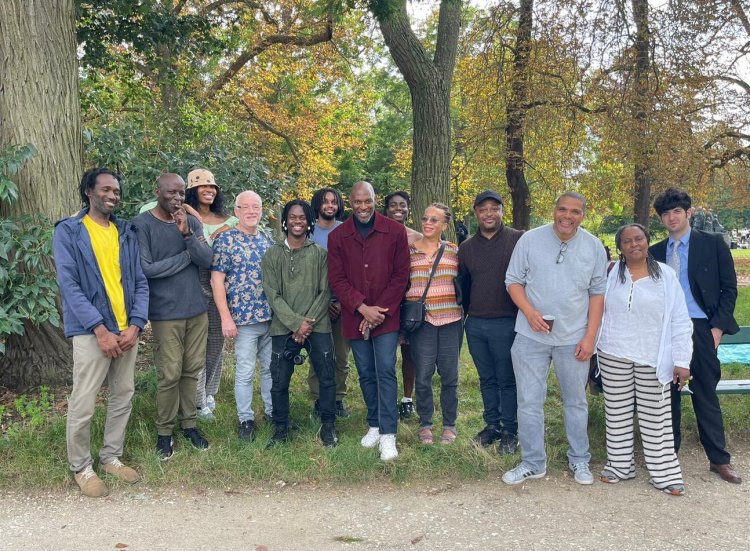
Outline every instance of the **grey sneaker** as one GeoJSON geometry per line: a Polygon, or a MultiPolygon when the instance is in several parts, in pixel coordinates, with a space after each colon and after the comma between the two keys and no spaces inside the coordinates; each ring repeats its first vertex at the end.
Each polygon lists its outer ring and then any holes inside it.
{"type": "Polygon", "coordinates": [[[528,479],[537,479],[546,476],[546,470],[539,472],[533,470],[525,464],[523,462],[513,469],[505,473],[502,478],[502,481],[510,485],[514,485],[519,484],[528,479]]]}
{"type": "Polygon", "coordinates": [[[584,462],[579,462],[581,463],[569,464],[570,471],[574,474],[574,478],[577,483],[584,485],[591,485],[594,481],[594,477],[590,471],[588,463],[584,462]]]}

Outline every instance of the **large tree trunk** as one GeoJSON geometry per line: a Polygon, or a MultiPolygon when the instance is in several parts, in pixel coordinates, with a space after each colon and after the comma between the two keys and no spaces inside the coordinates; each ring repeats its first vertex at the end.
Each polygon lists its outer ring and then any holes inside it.
{"type": "MultiPolygon", "coordinates": [[[[0,5],[0,133],[0,146],[33,144],[40,153],[28,162],[14,179],[18,186],[20,195],[16,203],[0,205],[0,213],[5,216],[43,214],[53,221],[71,214],[77,210],[77,184],[80,179],[82,164],[82,139],[79,106],[74,0],[1,0],[0,5]]],[[[0,383],[22,388],[49,382],[58,382],[69,378],[72,357],[69,344],[59,330],[47,325],[37,329],[27,324],[25,337],[8,339],[6,354],[0,358],[0,383]]]]}
{"type": "Polygon", "coordinates": [[[636,26],[635,44],[634,44],[636,56],[634,72],[633,107],[633,112],[635,127],[634,139],[631,146],[634,156],[634,221],[647,227],[649,226],[650,197],[653,178],[653,146],[649,128],[648,115],[651,103],[651,92],[649,84],[650,58],[651,37],[649,27],[649,7],[648,0],[632,0],[633,15],[636,26]]]}
{"type": "MultiPolygon", "coordinates": [[[[451,206],[450,171],[451,151],[450,93],[456,58],[462,0],[441,0],[435,53],[432,60],[412,29],[408,19],[405,0],[371,0],[370,8],[378,21],[387,46],[410,90],[413,112],[413,147],[411,180],[412,184],[412,209],[417,227],[421,229],[420,218],[427,205],[437,200],[451,206]]],[[[455,230],[452,224],[448,229],[448,238],[455,241],[455,230]]]]}
{"type": "Polygon", "coordinates": [[[513,226],[518,229],[527,230],[530,224],[530,192],[524,173],[525,161],[524,154],[525,124],[529,91],[529,64],[533,18],[533,0],[521,0],[515,48],[512,82],[512,95],[507,107],[506,142],[505,158],[506,166],[506,177],[512,198],[513,226]]]}

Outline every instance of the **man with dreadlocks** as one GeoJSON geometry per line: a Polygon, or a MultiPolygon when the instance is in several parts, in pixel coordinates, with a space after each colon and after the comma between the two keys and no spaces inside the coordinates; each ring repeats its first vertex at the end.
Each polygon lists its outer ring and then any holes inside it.
{"type": "Polygon", "coordinates": [[[73,387],[68,403],[66,434],[69,466],[83,494],[89,497],[104,497],[110,491],[93,469],[90,445],[91,435],[90,427],[98,392],[104,381],[108,380],[109,394],[102,446],[99,451],[101,469],[107,474],[131,484],[140,480],[140,474],[120,461],[134,393],[134,374],[139,337],[148,317],[149,292],[147,280],[141,268],[139,244],[135,228],[129,223],[114,216],[113,212],[121,200],[121,176],[107,169],[101,168],[88,171],[83,177],[79,189],[84,208],[79,213],[56,223],[53,241],[55,263],[62,302],[65,334],[73,342],[73,387]]]}
{"type": "Polygon", "coordinates": [[[270,331],[272,342],[271,365],[274,433],[268,443],[269,448],[289,441],[289,383],[295,367],[303,362],[302,349],[307,351],[319,381],[319,400],[322,425],[320,437],[325,447],[334,447],[338,441],[335,429],[336,406],[335,368],[331,323],[328,308],[330,296],[326,250],[315,245],[309,237],[315,224],[315,215],[310,204],[297,198],[285,204],[282,214],[282,229],[286,237],[283,242],[276,242],[261,260],[262,285],[273,314],[270,331]]]}

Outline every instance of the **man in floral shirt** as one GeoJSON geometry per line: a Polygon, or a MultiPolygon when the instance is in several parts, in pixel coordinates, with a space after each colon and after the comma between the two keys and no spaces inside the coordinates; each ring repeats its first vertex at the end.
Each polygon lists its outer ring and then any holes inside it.
{"type": "Polygon", "coordinates": [[[213,245],[214,256],[211,268],[211,282],[214,300],[221,318],[223,337],[230,339],[235,338],[236,369],[235,380],[235,396],[239,420],[238,435],[240,439],[249,442],[254,439],[255,415],[252,406],[253,384],[256,360],[260,362],[261,395],[264,402],[266,418],[271,419],[272,413],[271,387],[272,381],[270,370],[271,352],[270,326],[272,314],[261,284],[261,259],[273,243],[273,239],[258,228],[262,215],[262,200],[256,192],[244,191],[237,196],[235,203],[235,216],[240,220],[236,227],[219,235],[213,245]]]}

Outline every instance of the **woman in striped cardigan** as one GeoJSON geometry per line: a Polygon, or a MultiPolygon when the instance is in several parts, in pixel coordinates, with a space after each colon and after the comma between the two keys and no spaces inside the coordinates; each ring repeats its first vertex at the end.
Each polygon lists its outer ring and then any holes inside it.
{"type": "Polygon", "coordinates": [[[451,221],[451,211],[445,204],[433,203],[425,211],[422,221],[422,237],[410,245],[410,286],[406,294],[406,300],[420,300],[428,283],[429,276],[437,254],[444,242],[444,250],[436,268],[425,299],[426,307],[426,317],[421,327],[409,335],[413,358],[416,365],[416,408],[420,420],[419,439],[424,444],[432,444],[434,404],[432,389],[432,380],[436,367],[441,381],[440,399],[443,421],[443,428],[440,444],[452,444],[457,436],[456,425],[458,398],[458,359],[463,332],[461,308],[457,302],[454,281],[458,274],[458,248],[455,244],[441,241],[441,235],[451,221]]]}

